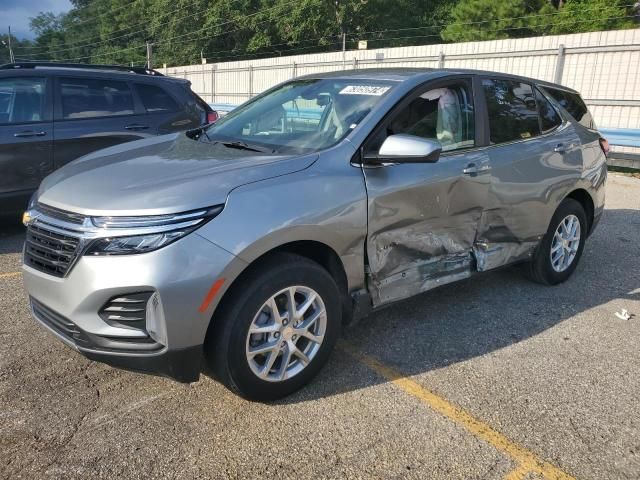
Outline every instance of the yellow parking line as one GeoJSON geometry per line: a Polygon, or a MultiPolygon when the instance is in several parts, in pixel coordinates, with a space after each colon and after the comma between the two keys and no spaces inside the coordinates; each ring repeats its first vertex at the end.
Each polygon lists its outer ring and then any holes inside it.
{"type": "Polygon", "coordinates": [[[1,273],[0,274],[0,279],[3,278],[8,278],[18,276],[22,274],[22,272],[18,271],[17,272],[1,273]]]}
{"type": "Polygon", "coordinates": [[[527,474],[532,472],[529,465],[525,464],[522,464],[507,474],[504,478],[504,480],[523,480],[527,474]]]}
{"type": "Polygon", "coordinates": [[[404,391],[418,399],[433,409],[466,429],[476,436],[491,444],[496,449],[506,454],[519,464],[518,468],[511,472],[507,478],[511,480],[523,478],[515,475],[524,475],[530,472],[537,473],[550,480],[575,480],[575,478],[536,456],[535,454],[511,441],[506,437],[488,425],[477,419],[464,410],[454,405],[445,399],[427,390],[397,371],[375,359],[358,351],[352,346],[341,341],[339,345],[343,350],[404,391]]]}

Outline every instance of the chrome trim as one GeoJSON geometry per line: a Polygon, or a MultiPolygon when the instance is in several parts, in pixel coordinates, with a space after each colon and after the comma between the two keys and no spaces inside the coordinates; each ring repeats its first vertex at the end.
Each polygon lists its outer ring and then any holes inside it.
{"type": "Polygon", "coordinates": [[[91,217],[93,225],[99,228],[129,228],[149,226],[162,225],[169,223],[174,223],[195,218],[201,219],[207,215],[208,209],[182,214],[175,214],[151,216],[128,216],[124,217],[110,216],[91,217]]]}
{"type": "Polygon", "coordinates": [[[51,232],[76,238],[79,242],[67,269],[65,273],[61,278],[66,278],[77,262],[85,253],[93,241],[101,239],[159,234],[174,231],[194,228],[206,222],[208,214],[214,216],[222,210],[222,206],[185,213],[155,216],[125,217],[94,217],[77,214],[60,210],[58,215],[53,216],[42,211],[53,208],[43,204],[41,210],[38,209],[39,204],[26,212],[29,217],[26,227],[33,225],[51,232]],[[117,221],[113,222],[104,221],[105,227],[96,226],[95,218],[114,219],[123,219],[119,227],[117,221]],[[82,217],[82,224],[67,221],[62,218],[65,214],[73,215],[77,218],[82,217]],[[139,226],[145,218],[152,218],[150,226],[139,226]],[[159,224],[160,220],[164,224],[159,224]],[[167,223],[172,221],[177,223],[167,223]]]}

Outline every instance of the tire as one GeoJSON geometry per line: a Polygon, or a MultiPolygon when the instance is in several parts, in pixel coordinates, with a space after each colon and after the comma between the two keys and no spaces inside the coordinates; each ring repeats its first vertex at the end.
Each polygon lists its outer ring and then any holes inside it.
{"type": "MultiPolygon", "coordinates": [[[[588,223],[584,209],[580,203],[573,199],[565,199],[559,206],[553,216],[548,229],[542,240],[536,249],[531,262],[525,265],[525,270],[528,277],[535,282],[547,285],[555,285],[566,281],[572,274],[576,268],[582,254],[588,230],[588,223]],[[574,241],[568,242],[565,247],[563,243],[554,241],[557,230],[561,237],[566,231],[567,225],[575,225],[575,218],[579,226],[579,239],[576,246],[574,241]],[[554,249],[554,259],[563,254],[562,261],[552,260],[552,249],[554,249]],[[565,222],[565,230],[561,227],[561,222],[565,222]]],[[[569,239],[576,236],[567,235],[569,239]]]]}
{"type": "Polygon", "coordinates": [[[270,401],[286,396],[306,385],[320,370],[326,362],[340,333],[342,320],[340,291],[330,274],[319,264],[301,256],[285,253],[277,253],[246,272],[214,318],[214,327],[208,334],[205,343],[205,357],[216,378],[231,390],[249,400],[270,401]],[[299,311],[315,293],[315,298],[299,320],[289,322],[290,291],[299,311]],[[276,344],[280,345],[262,354],[252,353],[276,344]],[[249,328],[260,329],[260,333],[249,334],[249,328]],[[311,322],[315,315],[316,321],[308,325],[304,322],[311,322]],[[283,370],[285,358],[290,359],[283,370]],[[320,314],[324,308],[325,315],[320,314]]]}

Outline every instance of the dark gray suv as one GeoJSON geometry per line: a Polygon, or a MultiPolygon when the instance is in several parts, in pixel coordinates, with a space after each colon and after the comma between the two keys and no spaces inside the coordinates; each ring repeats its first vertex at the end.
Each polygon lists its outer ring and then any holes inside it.
{"type": "Polygon", "coordinates": [[[0,66],[0,214],[9,214],[23,211],[29,198],[45,176],[68,162],[93,151],[128,141],[197,127],[217,119],[214,111],[191,90],[189,81],[166,77],[155,71],[139,68],[87,65],[37,63],[19,63],[0,66]]]}

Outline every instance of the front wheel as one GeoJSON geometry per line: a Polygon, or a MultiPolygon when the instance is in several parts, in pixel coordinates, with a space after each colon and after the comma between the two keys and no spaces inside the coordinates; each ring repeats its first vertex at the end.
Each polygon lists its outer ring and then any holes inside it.
{"type": "Polygon", "coordinates": [[[584,247],[588,225],[585,211],[580,203],[572,199],[565,199],[559,206],[552,219],[548,230],[538,246],[530,263],[526,266],[528,276],[536,282],[549,285],[553,285],[563,282],[569,278],[576,268],[584,247]]]}
{"type": "Polygon", "coordinates": [[[302,387],[314,377],[325,363],[337,339],[341,324],[340,293],[333,278],[319,264],[300,256],[288,254],[276,254],[263,264],[244,275],[217,317],[215,327],[207,339],[205,350],[209,365],[219,380],[232,390],[249,399],[263,401],[273,400],[285,396],[302,387]]]}

